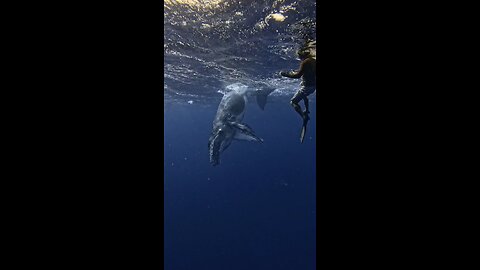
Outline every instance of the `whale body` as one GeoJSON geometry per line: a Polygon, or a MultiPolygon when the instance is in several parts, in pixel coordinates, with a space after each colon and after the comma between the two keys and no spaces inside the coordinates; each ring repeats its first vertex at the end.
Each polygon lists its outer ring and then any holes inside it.
{"type": "Polygon", "coordinates": [[[213,128],[208,143],[210,162],[214,167],[220,163],[220,153],[226,150],[233,140],[244,140],[263,143],[263,139],[257,136],[252,129],[246,124],[242,122],[244,117],[248,96],[255,96],[257,100],[257,103],[262,110],[265,108],[267,96],[275,89],[255,90],[244,85],[238,83],[227,86],[228,92],[225,93],[220,103],[215,117],[213,121],[213,128]]]}

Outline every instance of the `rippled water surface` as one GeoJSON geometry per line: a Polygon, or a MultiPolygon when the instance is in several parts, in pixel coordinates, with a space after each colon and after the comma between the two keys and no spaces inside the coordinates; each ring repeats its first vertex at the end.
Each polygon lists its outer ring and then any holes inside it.
{"type": "Polygon", "coordinates": [[[218,96],[218,91],[230,84],[240,82],[250,86],[267,85],[276,88],[274,95],[292,95],[298,85],[298,81],[281,78],[277,75],[280,70],[298,68],[295,52],[306,38],[316,37],[316,25],[315,18],[316,2],[311,0],[287,1],[254,1],[250,0],[232,1],[204,1],[196,0],[170,1],[166,0],[164,6],[164,59],[165,81],[164,88],[167,101],[178,100],[207,101],[218,96]]]}

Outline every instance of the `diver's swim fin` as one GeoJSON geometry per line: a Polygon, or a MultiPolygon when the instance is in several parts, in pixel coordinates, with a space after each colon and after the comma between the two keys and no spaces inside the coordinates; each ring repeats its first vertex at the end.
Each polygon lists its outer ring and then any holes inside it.
{"type": "Polygon", "coordinates": [[[306,133],[307,126],[305,122],[302,127],[300,138],[300,142],[303,143],[304,139],[304,137],[306,133]]]}
{"type": "Polygon", "coordinates": [[[303,125],[301,130],[300,139],[301,143],[303,143],[307,128],[307,124],[309,119],[308,114],[307,115],[305,119],[304,117],[303,125]]]}

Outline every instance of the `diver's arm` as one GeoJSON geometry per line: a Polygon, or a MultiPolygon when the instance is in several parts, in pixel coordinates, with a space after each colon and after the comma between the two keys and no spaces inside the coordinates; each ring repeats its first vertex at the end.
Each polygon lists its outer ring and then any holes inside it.
{"type": "Polygon", "coordinates": [[[279,74],[285,77],[294,78],[301,78],[304,72],[304,68],[305,64],[306,61],[303,61],[300,66],[300,69],[297,71],[291,71],[289,72],[283,71],[279,74]]]}

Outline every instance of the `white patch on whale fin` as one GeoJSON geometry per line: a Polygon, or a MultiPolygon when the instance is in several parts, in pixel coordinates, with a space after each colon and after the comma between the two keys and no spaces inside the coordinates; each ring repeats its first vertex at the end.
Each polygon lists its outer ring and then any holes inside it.
{"type": "Polygon", "coordinates": [[[237,129],[236,135],[235,133],[234,139],[239,140],[250,141],[263,142],[263,139],[256,136],[253,136],[249,134],[243,133],[242,131],[238,130],[237,129]]]}
{"type": "Polygon", "coordinates": [[[236,133],[235,134],[234,139],[251,141],[262,142],[263,142],[263,139],[255,135],[252,129],[247,125],[242,123],[234,122],[229,122],[230,125],[236,129],[236,133]]]}

